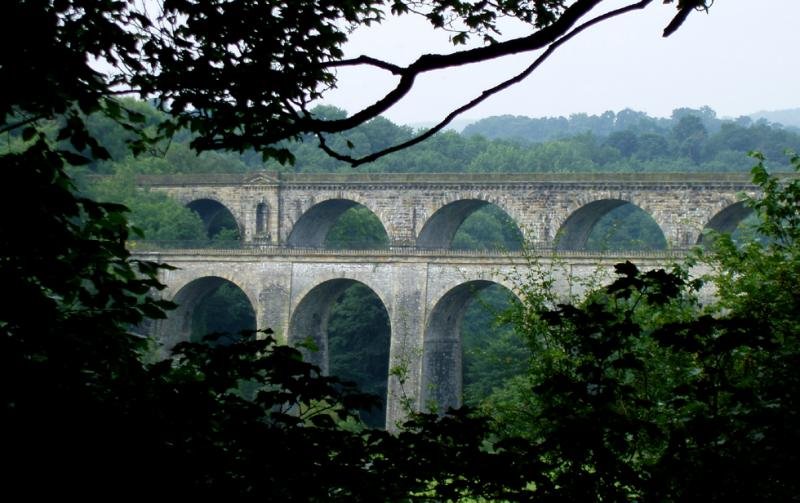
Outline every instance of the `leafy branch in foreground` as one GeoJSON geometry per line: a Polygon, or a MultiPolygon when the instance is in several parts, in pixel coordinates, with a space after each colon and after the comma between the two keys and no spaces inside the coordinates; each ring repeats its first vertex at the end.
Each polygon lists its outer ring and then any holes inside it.
{"type": "MultiPolygon", "coordinates": [[[[756,156],[759,162],[752,172],[762,196],[749,200],[766,238],[737,247],[728,235],[719,236],[708,251],[698,250],[695,259],[711,266],[711,274],[701,280],[690,280],[688,269],[641,271],[631,263],[617,265],[618,280],[593,291],[581,302],[551,307],[534,302],[520,308],[532,355],[529,375],[512,383],[489,403],[498,432],[525,436],[538,459],[548,460],[551,489],[537,485],[536,495],[570,500],[721,501],[744,498],[755,501],[791,500],[800,488],[789,467],[796,465],[800,438],[793,425],[800,414],[800,380],[796,371],[800,358],[800,208],[800,178],[775,178],[765,171],[762,157],[756,156]],[[703,306],[696,293],[704,281],[715,285],[717,298],[703,306]]],[[[792,155],[791,163],[800,171],[800,160],[792,155]]]]}
{"type": "MultiPolygon", "coordinates": [[[[80,153],[89,147],[96,158],[109,155],[86,130],[80,115],[101,111],[138,136],[129,143],[139,153],[184,128],[193,131],[192,147],[198,150],[258,151],[264,157],[290,162],[293,156],[281,143],[316,134],[329,153],[345,158],[325,146],[324,135],[346,131],[379,116],[404,98],[413,88],[418,77],[432,72],[527,52],[545,51],[530,68],[454,111],[428,134],[350,162],[357,164],[414,144],[485,99],[526,77],[560,45],[590,26],[652,4],[652,0],[633,1],[622,7],[602,13],[609,0],[469,2],[446,0],[325,0],[303,1],[254,0],[197,2],[178,0],[144,3],[132,0],[119,2],[66,0],[58,2],[16,2],[5,13],[2,32],[18,34],[7,46],[25,47],[25,51],[6,51],[0,69],[8,98],[0,102],[1,132],[11,132],[57,116],[66,118],[62,139],[73,138],[80,153]],[[451,30],[455,46],[462,44],[473,34],[483,38],[485,44],[444,54],[421,54],[405,67],[364,55],[346,60],[342,49],[352,30],[384,21],[387,16],[411,15],[423,16],[434,30],[451,30]],[[308,108],[337,83],[337,68],[366,66],[386,71],[400,78],[377,101],[347,117],[327,118],[315,116],[308,108]],[[155,101],[167,116],[159,125],[159,135],[141,134],[144,117],[116,100],[123,93],[155,101]],[[515,18],[528,28],[527,34],[503,40],[498,22],[504,18],[515,18]]],[[[691,11],[708,9],[708,0],[665,0],[675,6],[665,37],[680,26],[691,11]]]]}

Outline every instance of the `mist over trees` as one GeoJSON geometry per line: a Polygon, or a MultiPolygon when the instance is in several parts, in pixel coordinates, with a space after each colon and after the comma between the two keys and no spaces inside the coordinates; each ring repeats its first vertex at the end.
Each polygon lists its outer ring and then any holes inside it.
{"type": "MultiPolygon", "coordinates": [[[[469,126],[461,134],[451,131],[439,133],[423,143],[385,157],[362,168],[363,172],[701,172],[745,171],[748,152],[755,150],[765,153],[775,171],[790,170],[783,151],[800,149],[800,132],[763,120],[753,121],[747,117],[730,120],[720,120],[712,109],[704,107],[699,109],[682,108],[674,110],[671,119],[654,118],[631,109],[594,116],[578,114],[569,117],[535,119],[524,117],[501,116],[484,119],[469,126]]],[[[112,147],[114,161],[94,161],[87,166],[89,172],[100,174],[120,174],[126,172],[146,174],[242,172],[260,169],[300,172],[351,172],[347,164],[330,157],[318,149],[312,137],[286,145],[295,157],[295,164],[287,166],[274,162],[264,163],[254,151],[246,151],[240,154],[211,152],[197,154],[188,146],[194,136],[187,132],[180,132],[170,142],[154,145],[149,154],[135,158],[123,147],[131,135],[109,120],[93,115],[87,121],[90,132],[112,147]]],[[[330,136],[329,145],[345,148],[351,142],[355,154],[363,154],[412,137],[416,131],[379,116],[345,134],[330,136]]],[[[345,117],[346,111],[322,105],[314,111],[322,117],[345,117]]],[[[158,116],[158,112],[143,102],[125,101],[134,109],[148,117],[158,116]]]]}

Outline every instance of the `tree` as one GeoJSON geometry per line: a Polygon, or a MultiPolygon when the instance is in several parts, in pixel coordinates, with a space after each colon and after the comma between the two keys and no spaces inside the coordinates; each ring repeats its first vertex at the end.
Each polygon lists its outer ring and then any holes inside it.
{"type": "Polygon", "coordinates": [[[678,151],[690,158],[696,163],[700,162],[705,144],[708,137],[708,133],[700,117],[693,115],[683,115],[673,127],[672,134],[678,146],[678,151]]]}
{"type": "Polygon", "coordinates": [[[325,247],[333,249],[380,249],[389,247],[389,238],[378,217],[367,208],[359,205],[346,210],[337,220],[328,232],[325,238],[325,247]]]}
{"type": "Polygon", "coordinates": [[[380,406],[372,410],[361,411],[361,418],[369,427],[382,428],[385,424],[385,418],[389,356],[390,331],[388,315],[380,300],[370,289],[359,283],[346,289],[332,307],[328,325],[330,365],[331,373],[345,380],[355,382],[361,390],[373,394],[381,399],[380,406]]]}
{"type": "MultiPolygon", "coordinates": [[[[78,117],[78,110],[86,113],[100,109],[116,120],[142,121],[142,115],[106,99],[126,91],[156,102],[169,117],[158,126],[162,132],[173,133],[186,126],[196,134],[191,145],[199,150],[222,149],[242,151],[254,148],[266,157],[290,160],[289,152],[279,142],[316,134],[322,148],[331,155],[357,165],[418,142],[442,129],[454,116],[528,76],[561,45],[588,28],[616,16],[647,7],[653,0],[641,0],[603,14],[593,14],[605,0],[483,2],[432,0],[424,2],[367,0],[296,2],[242,0],[238,2],[167,0],[148,10],[138,2],[83,1],[69,0],[60,3],[17,1],[4,16],[4,33],[23,33],[22,37],[6,45],[25,48],[5,55],[1,72],[9,99],[0,108],[7,131],[59,113],[71,118],[64,137],[74,132],[80,148],[94,145],[78,117]],[[420,75],[445,68],[480,62],[501,56],[546,49],[527,69],[450,114],[443,122],[415,138],[384,148],[356,160],[327,148],[325,135],[345,131],[376,117],[407,95],[420,75]],[[453,44],[462,44],[474,36],[487,44],[442,55],[426,54],[404,67],[366,56],[344,61],[341,48],[350,30],[384,20],[388,10],[393,15],[421,14],[437,29],[453,30],[453,44]],[[336,84],[335,69],[345,66],[370,66],[399,76],[398,85],[375,103],[345,118],[318,116],[308,110],[308,105],[327,88],[336,84]],[[497,19],[512,16],[531,26],[531,34],[507,40],[501,39],[497,19]],[[89,64],[92,58],[106,62],[114,69],[102,71],[89,64]]],[[[667,0],[677,6],[677,14],[664,30],[665,37],[675,31],[693,9],[707,9],[706,0],[667,0]]],[[[145,148],[147,141],[134,143],[137,149],[145,148]]]]}
{"type": "Polygon", "coordinates": [[[149,293],[164,287],[156,280],[159,264],[133,260],[125,247],[130,231],[122,205],[97,203],[78,196],[64,170],[64,162],[83,161],[75,152],[54,149],[38,132],[24,151],[4,154],[0,160],[6,178],[3,186],[0,276],[8,293],[0,307],[0,405],[6,490],[31,497],[75,495],[92,498],[125,488],[126,496],[146,497],[155,491],[167,497],[277,498],[288,501],[306,501],[403,499],[414,495],[445,499],[469,496],[504,499],[525,490],[528,463],[518,463],[510,448],[494,454],[484,446],[489,434],[486,421],[461,414],[440,422],[435,416],[417,416],[400,437],[379,431],[360,432],[339,426],[376,402],[301,360],[299,350],[276,346],[267,332],[261,341],[251,337],[224,344],[185,343],[175,348],[171,359],[153,361],[148,342],[135,334],[135,326],[148,318],[161,318],[171,303],[153,298],[149,293]]]}
{"type": "MultiPolygon", "coordinates": [[[[517,378],[489,399],[486,409],[493,414],[502,434],[525,436],[536,447],[535,454],[550,462],[549,480],[559,489],[553,492],[565,500],[722,501],[738,498],[759,501],[790,500],[798,491],[797,479],[786,467],[797,463],[800,436],[792,426],[800,413],[800,384],[795,367],[800,360],[800,296],[797,286],[800,275],[800,179],[780,179],[767,173],[760,155],[752,176],[764,196],[746,201],[757,215],[759,232],[770,238],[737,245],[729,235],[716,235],[711,250],[697,250],[695,260],[709,265],[712,272],[701,280],[690,280],[685,266],[645,272],[630,263],[616,265],[618,279],[608,286],[591,291],[583,301],[558,305],[534,283],[524,287],[533,293],[516,314],[519,330],[526,334],[533,359],[527,376],[517,378]],[[704,281],[714,285],[719,300],[702,304],[696,293],[704,281]]],[[[800,172],[800,157],[791,156],[791,164],[800,172]]],[[[539,495],[551,495],[546,487],[539,495]]]]}

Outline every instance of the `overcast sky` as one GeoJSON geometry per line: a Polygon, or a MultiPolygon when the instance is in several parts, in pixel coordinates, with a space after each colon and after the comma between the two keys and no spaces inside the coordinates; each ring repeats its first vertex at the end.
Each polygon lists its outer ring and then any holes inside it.
{"type": "MultiPolygon", "coordinates": [[[[580,112],[594,114],[631,108],[659,116],[669,116],[673,108],[711,106],[720,116],[733,117],[759,111],[800,107],[800,26],[800,0],[717,0],[708,14],[695,12],[678,32],[665,40],[660,34],[676,10],[658,0],[647,8],[598,25],[564,45],[524,82],[488,100],[463,116],[470,119],[503,114],[527,115],[533,117],[567,115],[580,112]]],[[[436,120],[489,87],[520,71],[536,57],[534,53],[432,74],[418,80],[414,91],[385,115],[397,123],[418,123],[436,120]]],[[[407,64],[422,53],[444,53],[453,51],[445,33],[434,33],[424,21],[410,16],[390,19],[378,27],[356,30],[346,48],[348,56],[366,54],[397,63],[407,64]]],[[[381,71],[363,69],[339,71],[339,88],[327,94],[325,102],[353,112],[374,101],[393,85],[394,79],[381,71]]]]}

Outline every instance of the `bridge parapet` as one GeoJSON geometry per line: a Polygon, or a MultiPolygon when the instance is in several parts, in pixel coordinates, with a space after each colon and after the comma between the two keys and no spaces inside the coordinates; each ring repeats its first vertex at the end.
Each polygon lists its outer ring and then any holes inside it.
{"type": "MultiPolygon", "coordinates": [[[[138,185],[154,187],[159,186],[236,185],[247,185],[277,183],[304,183],[308,184],[333,183],[357,184],[362,183],[415,183],[426,184],[437,183],[480,184],[517,183],[532,182],[579,183],[584,182],[599,183],[636,183],[640,184],[663,183],[693,184],[700,183],[738,183],[750,185],[752,176],[747,173],[699,173],[695,172],[619,173],[598,172],[584,173],[551,173],[541,172],[519,173],[322,173],[293,173],[262,171],[245,173],[213,173],[138,175],[136,181],[138,185]]],[[[788,179],[797,178],[798,174],[788,173],[782,176],[788,179]]]]}
{"type": "Polygon", "coordinates": [[[157,242],[139,241],[131,243],[130,248],[135,257],[142,257],[162,255],[173,256],[216,256],[265,257],[281,256],[286,257],[376,257],[397,258],[406,257],[443,258],[451,257],[505,259],[516,261],[528,258],[568,259],[577,258],[604,259],[633,259],[640,258],[669,260],[685,258],[692,248],[676,248],[665,250],[570,250],[551,248],[531,250],[467,250],[440,248],[396,247],[373,249],[333,249],[310,247],[270,246],[228,247],[200,247],[172,246],[173,242],[157,242]]]}

